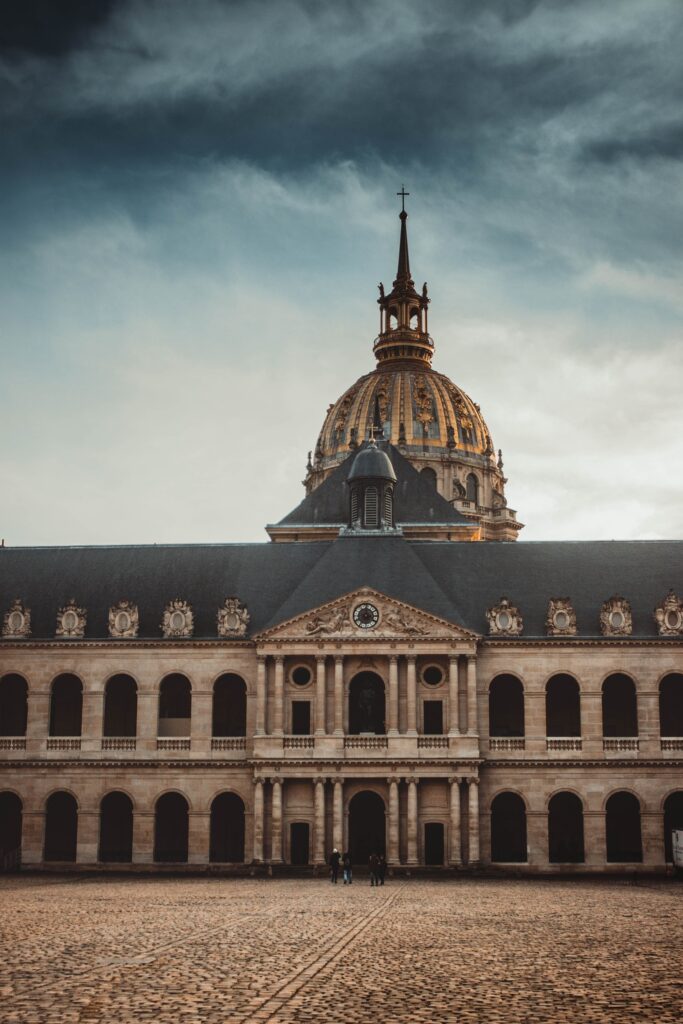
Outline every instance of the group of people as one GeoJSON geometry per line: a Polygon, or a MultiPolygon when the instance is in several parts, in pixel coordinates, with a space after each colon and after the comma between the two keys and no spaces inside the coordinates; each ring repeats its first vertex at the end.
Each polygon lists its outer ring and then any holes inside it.
{"type": "MultiPolygon", "coordinates": [[[[339,873],[341,867],[343,874],[343,885],[352,884],[353,876],[353,867],[350,852],[346,851],[342,854],[335,848],[332,852],[329,859],[331,883],[337,884],[339,873]]],[[[370,856],[368,864],[370,873],[370,886],[376,886],[384,885],[387,868],[387,863],[384,854],[378,854],[373,852],[370,856]]]]}

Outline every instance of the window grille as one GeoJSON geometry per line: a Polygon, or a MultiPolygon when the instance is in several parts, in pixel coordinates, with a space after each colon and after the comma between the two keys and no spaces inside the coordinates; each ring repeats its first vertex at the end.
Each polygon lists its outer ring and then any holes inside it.
{"type": "Polygon", "coordinates": [[[385,526],[393,526],[393,497],[391,488],[387,487],[384,492],[384,504],[383,515],[385,526]]]}
{"type": "Polygon", "coordinates": [[[367,487],[365,493],[365,527],[378,527],[378,493],[376,487],[367,487]]]}
{"type": "Polygon", "coordinates": [[[357,521],[359,517],[359,509],[358,492],[358,488],[353,488],[351,492],[351,522],[353,523],[357,521]]]}

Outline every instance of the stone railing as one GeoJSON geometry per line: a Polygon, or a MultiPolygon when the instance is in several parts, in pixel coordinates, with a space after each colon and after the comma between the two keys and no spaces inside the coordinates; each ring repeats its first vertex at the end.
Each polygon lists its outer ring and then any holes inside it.
{"type": "Polygon", "coordinates": [[[662,737],[660,740],[660,750],[668,752],[683,752],[683,737],[662,737]]]}
{"type": "Polygon", "coordinates": [[[353,735],[344,737],[344,747],[347,749],[354,749],[375,750],[388,748],[388,740],[386,736],[361,736],[353,735]]]}
{"type": "Polygon", "coordinates": [[[639,737],[603,737],[603,751],[630,752],[634,752],[639,750],[639,737]]]}
{"type": "Polygon", "coordinates": [[[547,751],[582,751],[582,737],[546,737],[546,747],[547,751]]]}
{"type": "Polygon", "coordinates": [[[211,749],[215,751],[246,751],[246,737],[212,737],[211,742],[211,749]]]}
{"type": "Polygon", "coordinates": [[[525,750],[525,737],[491,737],[489,740],[489,749],[492,751],[501,751],[505,752],[514,751],[521,751],[525,750]]]}
{"type": "Polygon", "coordinates": [[[448,748],[449,742],[447,736],[437,735],[420,735],[417,739],[418,748],[448,748]]]}
{"type": "Polygon", "coordinates": [[[137,744],[136,737],[102,737],[101,748],[104,751],[135,751],[137,744]]]}
{"type": "Polygon", "coordinates": [[[315,745],[315,740],[314,736],[304,735],[285,735],[283,738],[283,749],[312,749],[315,745]]]}
{"type": "Polygon", "coordinates": [[[26,750],[26,736],[22,737],[0,737],[0,750],[6,750],[10,751],[15,750],[26,750]]]}
{"type": "Polygon", "coordinates": [[[79,751],[81,748],[81,737],[48,737],[47,742],[47,750],[62,751],[79,751]]]}
{"type": "Polygon", "coordinates": [[[191,747],[191,740],[188,736],[187,738],[157,737],[157,750],[169,752],[189,751],[191,747]]]}

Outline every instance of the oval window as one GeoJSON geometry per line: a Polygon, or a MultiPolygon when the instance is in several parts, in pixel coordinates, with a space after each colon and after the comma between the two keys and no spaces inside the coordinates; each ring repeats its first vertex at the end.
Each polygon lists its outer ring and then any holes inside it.
{"type": "Polygon", "coordinates": [[[436,686],[442,682],[444,674],[440,666],[436,665],[427,665],[422,672],[422,678],[427,685],[436,686]]]}
{"type": "Polygon", "coordinates": [[[291,678],[294,683],[299,686],[305,686],[311,681],[312,675],[311,671],[306,665],[299,665],[294,668],[291,674],[291,678]]]}

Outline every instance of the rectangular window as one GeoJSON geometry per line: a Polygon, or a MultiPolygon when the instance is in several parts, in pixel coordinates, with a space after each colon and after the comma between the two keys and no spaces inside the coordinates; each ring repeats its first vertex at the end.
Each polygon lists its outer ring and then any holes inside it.
{"type": "Polygon", "coordinates": [[[424,735],[443,735],[443,702],[440,700],[425,700],[423,704],[424,735]]]}
{"type": "Polygon", "coordinates": [[[292,702],[292,735],[310,735],[310,723],[311,719],[310,710],[311,706],[309,701],[300,701],[296,700],[292,702]]]}

